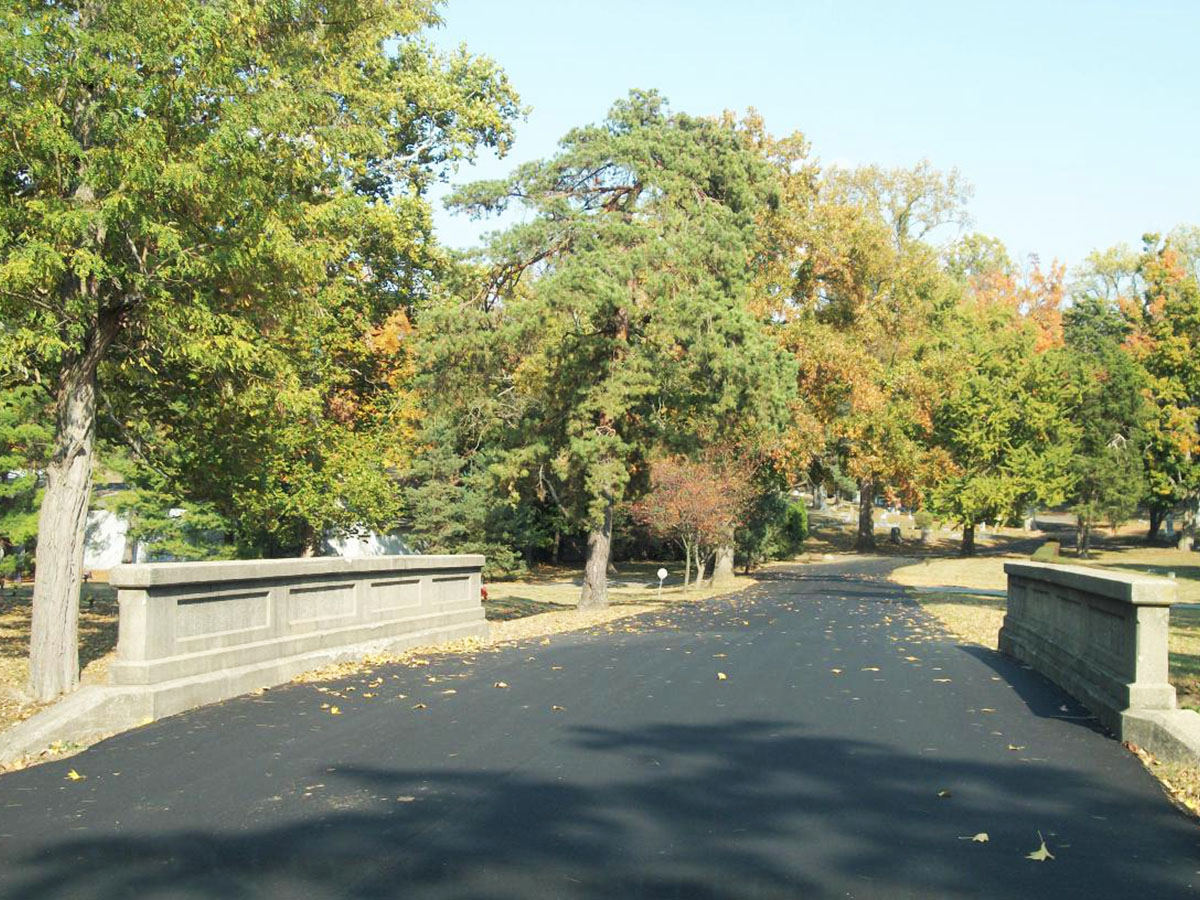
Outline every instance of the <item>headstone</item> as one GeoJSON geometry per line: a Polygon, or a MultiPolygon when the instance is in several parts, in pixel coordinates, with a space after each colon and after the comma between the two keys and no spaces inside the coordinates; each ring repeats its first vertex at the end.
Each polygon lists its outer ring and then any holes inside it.
{"type": "Polygon", "coordinates": [[[900,527],[890,527],[890,541],[894,544],[899,544],[901,541],[901,531],[900,527]]]}

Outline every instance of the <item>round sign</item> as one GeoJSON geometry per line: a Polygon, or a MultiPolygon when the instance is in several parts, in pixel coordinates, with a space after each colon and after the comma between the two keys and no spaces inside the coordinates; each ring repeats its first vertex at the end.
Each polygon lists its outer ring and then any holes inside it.
{"type": "Polygon", "coordinates": [[[662,581],[665,580],[669,573],[665,568],[660,568],[657,572],[657,576],[661,582],[662,581]]]}

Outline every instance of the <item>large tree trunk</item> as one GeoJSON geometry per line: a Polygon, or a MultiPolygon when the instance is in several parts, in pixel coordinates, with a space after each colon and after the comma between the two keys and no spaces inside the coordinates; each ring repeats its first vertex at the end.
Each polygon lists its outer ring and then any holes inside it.
{"type": "Polygon", "coordinates": [[[964,525],[960,551],[961,555],[966,557],[973,556],[975,552],[975,526],[972,522],[971,524],[964,525]]]}
{"type": "Polygon", "coordinates": [[[814,487],[813,494],[813,508],[817,510],[825,510],[825,493],[823,483],[819,483],[814,487]]]}
{"type": "Polygon", "coordinates": [[[732,543],[720,545],[716,551],[712,583],[712,587],[724,587],[733,584],[736,580],[734,570],[734,557],[735,549],[732,543]]]}
{"type": "Polygon", "coordinates": [[[707,556],[701,553],[699,547],[697,547],[694,561],[695,563],[695,577],[694,582],[695,586],[700,587],[702,582],[707,560],[707,556]]]}
{"type": "Polygon", "coordinates": [[[589,532],[587,556],[584,575],[584,581],[579,606],[579,610],[601,608],[608,606],[607,581],[607,572],[611,547],[612,525],[612,507],[610,503],[605,510],[603,521],[600,527],[589,532]]]}
{"type": "Polygon", "coordinates": [[[692,546],[690,542],[685,542],[685,557],[684,580],[684,591],[690,590],[691,581],[692,551],[692,546]]]}
{"type": "Polygon", "coordinates": [[[855,552],[873,552],[876,548],[873,518],[873,510],[875,487],[873,478],[868,477],[859,480],[859,513],[855,548],[855,552]]]}
{"type": "Polygon", "coordinates": [[[102,314],[100,323],[85,342],[83,352],[64,366],[57,390],[54,452],[45,471],[46,487],[39,514],[35,582],[32,603],[29,691],[35,700],[48,701],[77,687],[79,674],[78,653],[78,616],[86,521],[90,497],[95,429],[96,372],[100,360],[116,333],[120,316],[102,314]]]}
{"type": "Polygon", "coordinates": [[[1081,518],[1077,520],[1077,540],[1076,555],[1080,558],[1089,558],[1090,544],[1090,535],[1091,527],[1090,522],[1081,518]]]}

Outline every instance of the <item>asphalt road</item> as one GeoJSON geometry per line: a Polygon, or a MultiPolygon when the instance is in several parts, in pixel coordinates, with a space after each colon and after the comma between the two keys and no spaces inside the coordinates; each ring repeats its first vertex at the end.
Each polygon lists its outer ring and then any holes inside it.
{"type": "Polygon", "coordinates": [[[1136,760],[1098,730],[1083,710],[1034,673],[991,653],[945,640],[929,617],[880,578],[889,562],[867,561],[791,569],[742,594],[463,659],[436,659],[429,666],[383,668],[332,686],[295,685],[174,717],[104,742],[71,759],[0,777],[0,898],[45,898],[541,898],[795,898],[818,897],[1172,898],[1200,896],[1200,827],[1175,809],[1136,760]],[[1043,842],[1052,859],[1027,859],[1043,842]]]}

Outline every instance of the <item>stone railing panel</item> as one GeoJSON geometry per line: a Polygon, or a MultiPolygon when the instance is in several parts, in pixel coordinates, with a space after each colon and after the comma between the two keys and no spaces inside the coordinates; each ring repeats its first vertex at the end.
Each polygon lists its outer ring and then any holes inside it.
{"type": "Polygon", "coordinates": [[[1175,689],[1169,684],[1167,642],[1170,606],[1176,601],[1176,585],[1168,579],[1087,568],[1036,563],[1009,563],[1004,566],[1008,579],[1007,611],[1000,635],[1000,651],[1023,661],[1049,677],[1089,707],[1111,729],[1120,735],[1124,712],[1175,709],[1175,689]]]}

